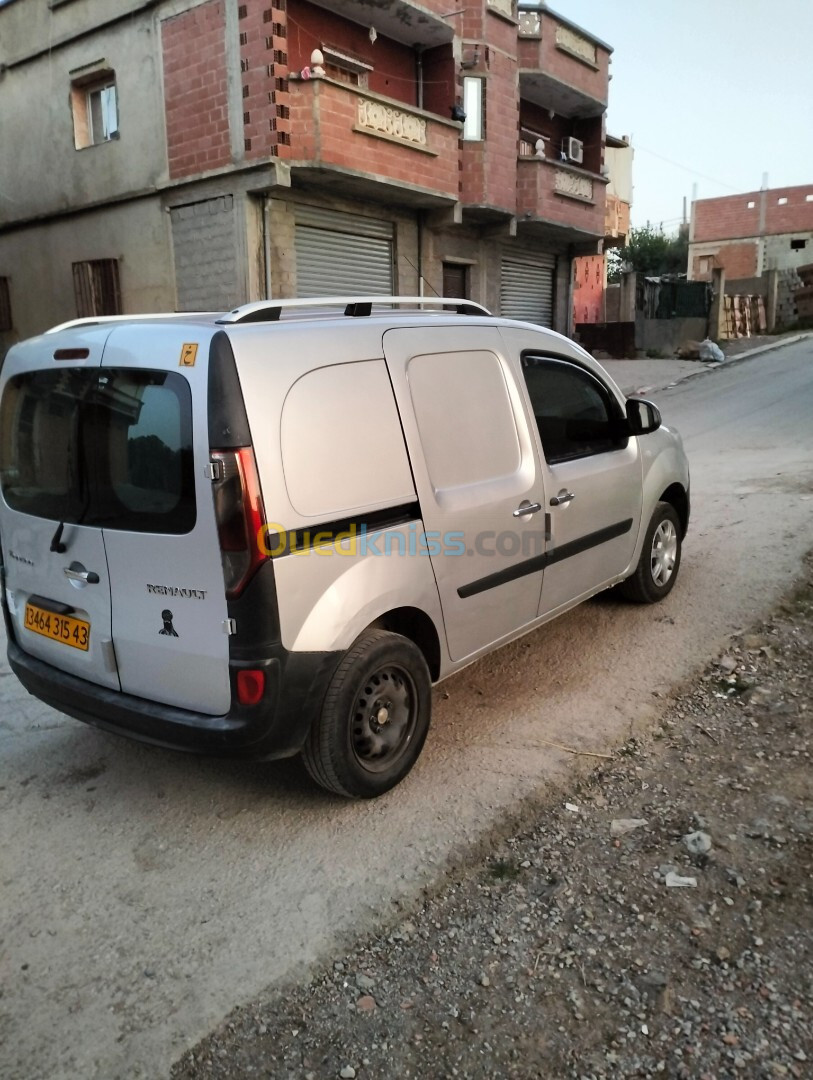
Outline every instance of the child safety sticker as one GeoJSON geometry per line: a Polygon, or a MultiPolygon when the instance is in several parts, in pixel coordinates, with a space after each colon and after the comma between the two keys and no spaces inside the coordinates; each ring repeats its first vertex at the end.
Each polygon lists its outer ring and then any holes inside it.
{"type": "Polygon", "coordinates": [[[180,357],[179,366],[186,366],[190,367],[195,365],[198,348],[198,343],[183,343],[180,357]]]}

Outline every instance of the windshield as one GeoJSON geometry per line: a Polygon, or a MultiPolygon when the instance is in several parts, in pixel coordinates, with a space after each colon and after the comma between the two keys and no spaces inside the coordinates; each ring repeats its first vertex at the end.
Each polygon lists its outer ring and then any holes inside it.
{"type": "Polygon", "coordinates": [[[11,509],[59,522],[78,523],[132,531],[186,533],[194,527],[195,515],[191,399],[188,383],[177,373],[135,369],[75,368],[32,372],[16,376],[7,383],[0,406],[0,490],[11,509]]]}

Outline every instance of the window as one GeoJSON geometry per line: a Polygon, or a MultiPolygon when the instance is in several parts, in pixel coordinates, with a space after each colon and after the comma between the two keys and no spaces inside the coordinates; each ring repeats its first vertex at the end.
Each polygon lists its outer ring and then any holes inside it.
{"type": "Polygon", "coordinates": [[[627,435],[621,423],[620,409],[605,386],[589,372],[565,362],[542,357],[526,356],[523,360],[523,371],[545,456],[549,465],[624,448],[627,444],[627,435]]]}
{"type": "Polygon", "coordinates": [[[332,79],[365,89],[368,85],[368,75],[373,69],[372,65],[360,58],[327,44],[322,44],[321,49],[324,60],[325,74],[332,79]]]}
{"type": "Polygon", "coordinates": [[[8,331],[13,329],[11,310],[9,286],[9,279],[5,277],[0,277],[0,331],[8,331]]]}
{"type": "Polygon", "coordinates": [[[463,108],[465,115],[463,130],[463,139],[469,141],[478,141],[484,138],[483,112],[484,84],[482,78],[472,77],[464,77],[463,82],[463,108]]]}
{"type": "Polygon", "coordinates": [[[779,197],[777,200],[777,205],[786,205],[788,202],[788,198],[786,197],[779,197]]]}
{"type": "Polygon", "coordinates": [[[791,250],[803,250],[806,248],[807,240],[802,238],[794,238],[790,240],[790,246],[791,250]]]}
{"type": "Polygon", "coordinates": [[[78,318],[121,314],[121,306],[118,267],[118,262],[114,258],[73,263],[74,288],[78,318]]]}
{"type": "Polygon", "coordinates": [[[747,209],[751,209],[755,208],[755,201],[752,200],[747,202],[747,209]]]}
{"type": "Polygon", "coordinates": [[[79,79],[73,82],[71,88],[71,105],[73,115],[75,148],[81,149],[107,142],[119,137],[117,96],[114,72],[107,71],[101,75],[95,73],[91,80],[79,79]]]}
{"type": "Polygon", "coordinates": [[[10,378],[3,396],[0,421],[6,434],[0,447],[0,484],[6,503],[15,510],[58,521],[131,531],[182,534],[193,529],[196,515],[192,445],[192,415],[190,386],[180,374],[146,370],[66,368],[30,372],[10,378]]]}

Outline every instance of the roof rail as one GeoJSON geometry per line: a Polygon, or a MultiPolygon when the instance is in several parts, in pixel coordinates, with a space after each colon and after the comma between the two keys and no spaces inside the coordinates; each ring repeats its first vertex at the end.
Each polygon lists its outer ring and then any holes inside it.
{"type": "Polygon", "coordinates": [[[242,305],[216,319],[219,324],[236,324],[278,321],[283,311],[336,306],[345,308],[343,314],[347,317],[369,317],[373,306],[453,306],[459,315],[490,315],[489,310],[477,303],[459,298],[408,296],[364,296],[330,297],[258,301],[242,305]]]}
{"type": "Polygon", "coordinates": [[[161,313],[136,313],[124,315],[83,317],[64,322],[48,329],[44,333],[49,334],[56,333],[66,329],[122,322],[174,319],[201,317],[212,317],[216,312],[163,312],[161,313]]]}

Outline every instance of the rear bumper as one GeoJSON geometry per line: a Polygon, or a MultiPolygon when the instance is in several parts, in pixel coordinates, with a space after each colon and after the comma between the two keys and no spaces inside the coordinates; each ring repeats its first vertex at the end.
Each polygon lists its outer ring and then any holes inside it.
{"type": "Polygon", "coordinates": [[[286,757],[298,753],[320,708],[329,681],[341,653],[290,653],[280,647],[277,655],[232,665],[232,676],[241,667],[263,668],[267,674],[264,700],[253,706],[234,705],[226,715],[214,716],[172,707],[102,687],[61,671],[23,651],[10,637],[8,648],[9,664],[28,692],[59,711],[100,728],[155,745],[190,752],[268,759],[286,757]]]}

